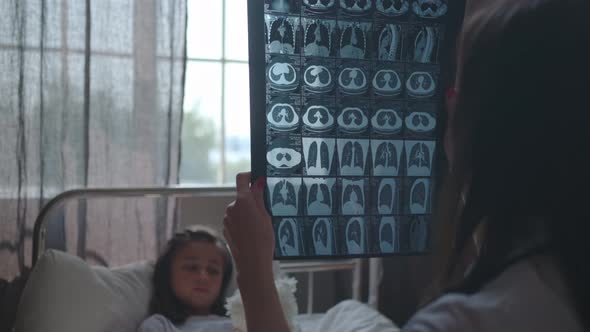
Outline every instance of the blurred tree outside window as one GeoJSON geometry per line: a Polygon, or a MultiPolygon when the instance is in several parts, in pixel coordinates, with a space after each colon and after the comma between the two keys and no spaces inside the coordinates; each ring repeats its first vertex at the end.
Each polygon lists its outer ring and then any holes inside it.
{"type": "Polygon", "coordinates": [[[184,102],[184,110],[181,143],[180,183],[184,185],[226,186],[233,185],[236,172],[250,170],[249,85],[247,27],[247,0],[226,0],[212,1],[188,0],[187,57],[184,102]]]}

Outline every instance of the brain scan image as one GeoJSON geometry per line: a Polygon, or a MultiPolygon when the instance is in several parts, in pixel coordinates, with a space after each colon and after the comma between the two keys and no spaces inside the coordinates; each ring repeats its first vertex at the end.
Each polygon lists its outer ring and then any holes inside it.
{"type": "Polygon", "coordinates": [[[311,64],[305,68],[303,77],[306,90],[317,93],[323,93],[331,91],[333,89],[334,83],[331,72],[328,68],[323,65],[319,64],[311,64]]]}
{"type": "Polygon", "coordinates": [[[403,141],[377,140],[371,140],[371,148],[373,160],[373,175],[378,176],[398,176],[399,172],[401,154],[403,147],[403,141]]]}
{"type": "Polygon", "coordinates": [[[411,186],[409,196],[409,210],[411,214],[423,214],[427,213],[427,208],[429,203],[430,187],[430,179],[419,178],[414,181],[411,186]]]}
{"type": "Polygon", "coordinates": [[[303,148],[306,165],[307,175],[316,175],[325,176],[331,173],[331,167],[334,154],[336,140],[334,139],[315,138],[305,137],[302,139],[303,143],[303,148]]]}
{"type": "Polygon", "coordinates": [[[378,12],[384,15],[389,16],[400,16],[405,14],[409,11],[410,5],[410,0],[376,0],[376,8],[378,12]]]}
{"type": "Polygon", "coordinates": [[[267,31],[271,31],[267,35],[268,52],[272,53],[287,54],[295,54],[295,42],[296,28],[300,19],[292,17],[281,17],[269,15],[265,15],[265,18],[267,26],[267,31]]]}
{"type": "Polygon", "coordinates": [[[378,42],[377,59],[384,61],[396,61],[398,58],[398,53],[401,48],[401,26],[394,24],[386,24],[381,31],[378,38],[378,42]]]}
{"type": "Polygon", "coordinates": [[[408,95],[409,95],[415,98],[426,98],[431,97],[435,94],[436,90],[436,83],[433,77],[430,73],[422,71],[417,71],[412,73],[411,73],[406,82],[406,88],[408,95]]]}
{"type": "Polygon", "coordinates": [[[303,3],[307,9],[313,12],[315,12],[322,13],[330,10],[333,9],[335,4],[336,0],[303,0],[303,3]]]}
{"type": "Polygon", "coordinates": [[[342,179],[342,215],[361,215],[365,213],[365,205],[366,201],[365,196],[364,180],[354,180],[342,179]]]}
{"type": "Polygon", "coordinates": [[[365,230],[364,219],[359,217],[355,217],[350,219],[349,219],[346,225],[346,247],[348,254],[353,255],[363,254],[365,251],[365,230]]]}
{"type": "Polygon", "coordinates": [[[304,178],[303,180],[307,190],[307,214],[316,216],[331,215],[333,202],[332,199],[332,192],[336,179],[334,178],[325,179],[317,178],[304,178]]]}
{"type": "Polygon", "coordinates": [[[365,163],[369,144],[369,140],[365,140],[361,139],[357,140],[351,139],[338,139],[337,141],[340,169],[340,174],[346,176],[362,176],[365,172],[365,163]]]}
{"type": "Polygon", "coordinates": [[[396,187],[396,183],[394,179],[390,178],[383,178],[379,183],[378,193],[377,200],[377,208],[379,214],[392,214],[395,212],[394,209],[395,196],[397,195],[396,187]]]}
{"type": "Polygon", "coordinates": [[[401,131],[402,127],[402,121],[399,110],[394,109],[382,108],[377,110],[371,119],[371,125],[373,129],[376,133],[385,134],[395,134],[401,131]]]}
{"type": "Polygon", "coordinates": [[[359,67],[352,65],[343,68],[340,72],[338,78],[338,83],[340,91],[344,94],[351,95],[358,95],[362,94],[366,92],[368,88],[367,75],[363,69],[359,67]]]}
{"type": "Polygon", "coordinates": [[[397,234],[395,224],[395,218],[392,216],[387,216],[381,218],[379,226],[379,248],[382,253],[392,253],[395,251],[397,243],[396,244],[397,234]]]}
{"type": "Polygon", "coordinates": [[[267,115],[267,122],[270,126],[272,128],[278,131],[291,131],[297,129],[299,121],[299,117],[296,112],[294,107],[290,104],[285,102],[275,102],[270,105],[270,109],[267,115]]]}
{"type": "Polygon", "coordinates": [[[368,119],[362,109],[358,107],[344,107],[341,111],[337,119],[338,124],[340,129],[344,132],[352,134],[360,133],[366,130],[368,126],[368,119]]]}
{"type": "Polygon", "coordinates": [[[430,132],[434,130],[436,125],[436,118],[429,113],[425,112],[412,112],[406,116],[405,121],[405,125],[407,129],[415,133],[426,133],[430,132]]]}
{"type": "Polygon", "coordinates": [[[373,89],[375,94],[383,96],[394,96],[399,95],[402,90],[402,83],[399,76],[396,71],[389,69],[381,69],[376,72],[373,78],[372,83],[373,89]]]}
{"type": "Polygon", "coordinates": [[[304,27],[305,25],[304,34],[304,55],[306,56],[329,57],[332,49],[332,34],[335,27],[335,21],[331,20],[327,20],[304,18],[304,27]]]}
{"type": "Polygon", "coordinates": [[[294,65],[290,59],[284,58],[279,58],[270,62],[267,67],[267,73],[266,71],[267,80],[272,88],[278,91],[292,91],[298,88],[299,84],[299,76],[297,71],[294,65]]]}
{"type": "Polygon", "coordinates": [[[412,4],[412,9],[415,14],[421,18],[432,19],[438,18],[446,14],[447,10],[447,5],[445,1],[441,0],[414,0],[412,4]]]}
{"type": "Polygon", "coordinates": [[[414,48],[413,61],[420,63],[433,63],[436,52],[436,48],[438,35],[437,29],[433,27],[422,27],[418,33],[415,39],[414,44],[414,48]]]}
{"type": "Polygon", "coordinates": [[[433,155],[435,146],[435,141],[405,141],[405,146],[407,166],[407,176],[430,176],[432,168],[433,155]]]}
{"type": "Polygon", "coordinates": [[[423,251],[427,249],[428,232],[428,225],[424,217],[425,216],[413,216],[409,224],[409,242],[411,251],[416,252],[423,251]]]}
{"type": "Polygon", "coordinates": [[[328,108],[329,107],[319,104],[308,104],[307,108],[303,116],[303,123],[307,129],[313,132],[319,133],[331,130],[333,127],[335,122],[335,118],[328,108]]]}
{"type": "Polygon", "coordinates": [[[278,239],[280,251],[283,256],[295,256],[300,255],[299,244],[299,236],[295,219],[290,218],[286,218],[279,221],[278,234],[278,239]]]}
{"type": "Polygon", "coordinates": [[[340,58],[360,59],[364,59],[367,52],[367,32],[371,30],[371,25],[367,23],[349,22],[343,21],[338,21],[341,30],[340,41],[340,58]]]}
{"type": "Polygon", "coordinates": [[[329,218],[319,218],[314,221],[312,229],[312,233],[314,249],[316,255],[333,255],[332,224],[329,218]]]}
{"type": "Polygon", "coordinates": [[[301,185],[301,178],[268,178],[267,182],[268,184],[270,205],[273,216],[294,216],[298,215],[299,192],[301,185]]]}

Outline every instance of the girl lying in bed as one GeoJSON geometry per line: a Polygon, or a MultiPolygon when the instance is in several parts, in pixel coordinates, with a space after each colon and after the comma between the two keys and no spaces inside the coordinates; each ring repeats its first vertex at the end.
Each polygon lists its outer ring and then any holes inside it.
{"type": "Polygon", "coordinates": [[[154,285],[154,291],[151,306],[152,315],[141,324],[138,332],[181,332],[232,331],[231,323],[227,320],[221,319],[225,315],[224,302],[224,296],[229,284],[233,269],[231,257],[226,244],[215,232],[203,226],[199,226],[177,234],[169,241],[165,250],[156,263],[153,279],[154,285]]]}

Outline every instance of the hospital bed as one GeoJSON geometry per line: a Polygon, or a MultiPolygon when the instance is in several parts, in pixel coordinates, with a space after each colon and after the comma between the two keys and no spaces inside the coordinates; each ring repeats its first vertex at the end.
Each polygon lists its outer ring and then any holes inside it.
{"type": "MultiPolygon", "coordinates": [[[[204,223],[220,231],[223,215],[223,206],[233,199],[234,191],[226,189],[183,187],[81,189],[66,191],[46,203],[35,222],[32,252],[33,272],[23,293],[17,316],[16,331],[34,331],[38,327],[45,331],[52,331],[47,322],[56,322],[56,316],[66,315],[73,310],[71,317],[95,319],[97,314],[87,316],[87,311],[96,310],[88,297],[95,297],[95,303],[109,293],[112,301],[120,301],[120,308],[145,308],[130,315],[137,321],[144,318],[151,290],[151,270],[157,251],[172,233],[192,223],[204,223]],[[194,214],[194,202],[203,203],[213,215],[203,220],[194,214]],[[67,296],[68,289],[74,289],[76,285],[84,291],[95,288],[95,293],[88,295],[72,292],[67,296]],[[125,223],[132,223],[124,216],[135,215],[133,231],[125,230],[125,223]],[[126,249],[135,253],[131,255],[125,252],[125,242],[132,242],[132,238],[137,240],[126,249]],[[75,299],[73,305],[62,307],[60,301],[70,302],[69,297],[75,299]],[[54,304],[57,314],[52,313],[52,306],[42,308],[47,301],[54,304]],[[156,241],[143,241],[141,237],[147,235],[156,241]],[[86,277],[93,283],[91,287],[83,284],[86,277]],[[104,217],[115,212],[122,217],[104,217]],[[80,272],[82,277],[72,276],[74,270],[80,272]],[[33,316],[38,322],[31,321],[33,316]]],[[[365,259],[313,260],[306,261],[296,260],[279,262],[281,272],[298,277],[299,325],[303,331],[316,331],[323,318],[323,329],[327,328],[326,317],[341,323],[347,320],[338,318],[338,310],[351,317],[351,310],[356,311],[359,317],[366,317],[370,320],[381,319],[387,326],[388,320],[377,313],[379,279],[381,275],[379,258],[365,259]],[[324,273],[346,273],[351,279],[349,296],[353,301],[348,301],[345,308],[333,308],[325,312],[318,312],[315,305],[319,292],[327,286],[323,284],[318,285],[317,275],[324,273]]],[[[120,322],[126,318],[118,317],[119,322],[109,326],[108,330],[130,331],[136,323],[120,322]]],[[[74,325],[85,324],[74,318],[74,324],[58,324],[61,332],[74,331],[74,325]]],[[[113,316],[118,316],[116,303],[107,311],[113,316]]],[[[355,330],[354,325],[348,324],[351,331],[355,330]]],[[[111,319],[105,313],[103,319],[111,319]]],[[[392,323],[392,331],[397,330],[392,323]]],[[[84,330],[93,331],[86,326],[84,330]]]]}

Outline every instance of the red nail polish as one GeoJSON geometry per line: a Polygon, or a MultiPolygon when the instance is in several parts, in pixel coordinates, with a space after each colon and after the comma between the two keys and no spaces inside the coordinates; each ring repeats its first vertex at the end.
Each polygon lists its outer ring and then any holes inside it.
{"type": "Polygon", "coordinates": [[[266,183],[266,178],[264,176],[260,176],[255,182],[254,186],[258,189],[263,189],[266,183]]]}
{"type": "Polygon", "coordinates": [[[447,98],[451,98],[455,97],[457,93],[455,88],[453,87],[446,89],[446,96],[447,98]]]}

